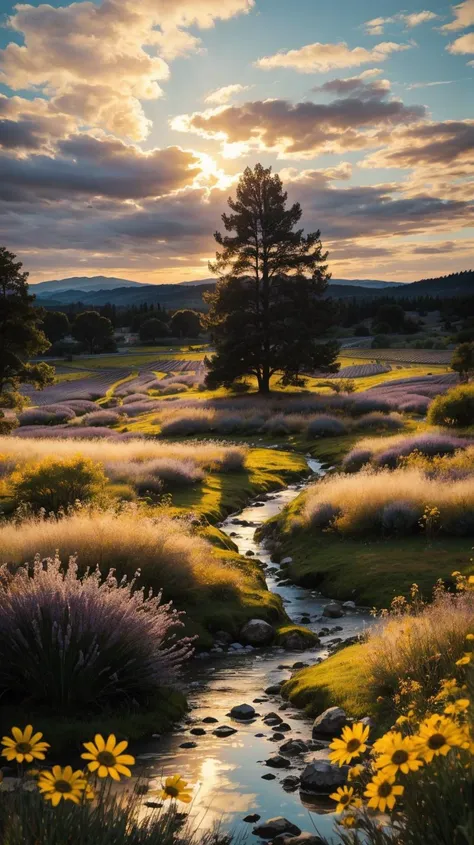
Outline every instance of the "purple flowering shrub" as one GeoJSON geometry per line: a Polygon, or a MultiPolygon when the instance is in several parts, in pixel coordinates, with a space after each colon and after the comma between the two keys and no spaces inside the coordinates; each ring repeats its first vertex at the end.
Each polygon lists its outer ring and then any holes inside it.
{"type": "Polygon", "coordinates": [[[104,427],[116,424],[120,421],[120,414],[114,411],[108,410],[98,410],[94,412],[86,414],[83,418],[84,425],[96,427],[97,426],[104,426],[104,427]]]}
{"type": "Polygon", "coordinates": [[[57,711],[82,712],[84,707],[102,707],[109,703],[115,706],[133,699],[142,704],[158,689],[173,682],[182,663],[190,655],[192,648],[189,638],[173,642],[173,630],[182,624],[181,615],[168,604],[161,604],[161,596],[138,588],[137,578],[117,580],[112,569],[104,579],[99,569],[88,570],[80,577],[75,557],[63,568],[59,556],[43,561],[37,554],[32,567],[20,567],[13,576],[4,564],[0,569],[0,691],[21,701],[27,695],[29,701],[45,705],[57,711]]]}

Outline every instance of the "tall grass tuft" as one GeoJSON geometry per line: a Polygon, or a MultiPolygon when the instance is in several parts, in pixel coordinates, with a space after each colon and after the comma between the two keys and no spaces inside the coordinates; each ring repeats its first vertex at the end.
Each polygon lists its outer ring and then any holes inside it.
{"type": "Polygon", "coordinates": [[[88,570],[80,577],[75,557],[63,569],[59,557],[43,561],[37,554],[32,567],[20,567],[12,577],[4,565],[0,570],[0,691],[21,701],[27,693],[29,700],[63,712],[77,712],[90,705],[101,707],[108,703],[118,704],[131,699],[143,703],[149,695],[175,678],[176,671],[190,652],[190,641],[169,642],[172,630],[181,624],[179,615],[168,605],[161,605],[161,594],[154,596],[137,587],[135,579],[118,581],[112,569],[104,579],[99,569],[88,570]]]}

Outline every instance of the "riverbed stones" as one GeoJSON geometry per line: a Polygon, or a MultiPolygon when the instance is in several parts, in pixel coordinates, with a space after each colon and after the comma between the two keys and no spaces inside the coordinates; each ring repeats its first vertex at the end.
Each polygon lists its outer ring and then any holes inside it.
{"type": "Polygon", "coordinates": [[[345,615],[341,605],[337,602],[331,602],[325,606],[323,610],[322,615],[327,618],[339,618],[345,615]]]}
{"type": "Polygon", "coordinates": [[[265,694],[270,695],[279,695],[284,682],[282,681],[268,687],[264,690],[265,694]]]}
{"type": "Polygon", "coordinates": [[[273,627],[266,621],[259,619],[252,619],[245,624],[240,633],[240,639],[246,644],[257,646],[262,646],[270,644],[273,641],[275,634],[273,627]]]}
{"type": "Polygon", "coordinates": [[[182,743],[179,747],[185,749],[192,749],[197,747],[197,743],[193,741],[187,741],[182,743]]]}
{"type": "Polygon", "coordinates": [[[306,635],[301,632],[296,630],[297,631],[290,631],[284,634],[280,635],[279,641],[279,645],[289,651],[303,651],[310,646],[316,645],[320,642],[316,635],[309,632],[306,635]]]}
{"type": "Polygon", "coordinates": [[[308,746],[303,740],[297,739],[291,739],[282,744],[279,750],[281,754],[285,754],[289,756],[294,756],[299,755],[308,751],[308,746]]]}
{"type": "Polygon", "coordinates": [[[266,765],[272,768],[278,768],[280,769],[285,768],[289,768],[291,765],[291,761],[279,754],[271,757],[266,760],[266,765]]]}
{"type": "Polygon", "coordinates": [[[266,773],[268,774],[264,774],[261,779],[268,780],[266,781],[275,780],[277,776],[271,773],[266,773]]]}
{"type": "Polygon", "coordinates": [[[242,705],[237,705],[232,708],[229,715],[234,719],[244,721],[249,720],[255,717],[256,713],[255,709],[251,705],[247,704],[240,704],[242,705]]]}
{"type": "Polygon", "coordinates": [[[354,601],[349,601],[351,600],[344,602],[342,605],[343,608],[349,610],[354,610],[356,609],[356,605],[354,601]]]}
{"type": "Polygon", "coordinates": [[[285,566],[289,565],[293,562],[293,558],[289,556],[284,558],[281,561],[281,566],[285,566]]]}
{"type": "Polygon", "coordinates": [[[202,728],[196,727],[197,728],[192,728],[190,731],[191,734],[195,736],[202,736],[206,734],[206,730],[202,728]]]}
{"type": "Polygon", "coordinates": [[[277,817],[267,820],[254,828],[253,833],[263,839],[275,839],[278,835],[285,834],[290,834],[294,836],[301,834],[301,829],[292,823],[287,819],[283,817],[277,817]]]}
{"type": "Polygon", "coordinates": [[[224,725],[220,726],[213,731],[213,734],[221,738],[225,738],[236,733],[237,733],[237,729],[230,727],[232,726],[224,725]]]}
{"type": "Polygon", "coordinates": [[[206,724],[210,724],[217,723],[218,721],[218,719],[214,717],[210,716],[209,716],[202,718],[202,722],[206,724]]]}
{"type": "Polygon", "coordinates": [[[291,775],[284,778],[282,782],[282,786],[284,790],[290,792],[295,791],[299,787],[300,783],[300,778],[295,775],[291,775]]]}
{"type": "Polygon", "coordinates": [[[306,766],[301,775],[301,781],[300,788],[302,792],[311,792],[328,794],[339,787],[344,785],[346,781],[346,769],[335,765],[325,760],[314,760],[306,766]]]}
{"type": "Polygon", "coordinates": [[[273,841],[273,845],[324,845],[323,840],[315,834],[308,832],[304,832],[297,836],[285,834],[277,836],[273,841]]]}
{"type": "Polygon", "coordinates": [[[250,823],[254,824],[260,820],[261,816],[258,814],[252,814],[243,818],[243,822],[250,823]]]}
{"type": "Polygon", "coordinates": [[[347,723],[348,719],[346,712],[341,707],[330,707],[318,716],[313,723],[312,734],[313,738],[317,738],[321,736],[328,736],[332,738],[336,737],[347,723]]]}

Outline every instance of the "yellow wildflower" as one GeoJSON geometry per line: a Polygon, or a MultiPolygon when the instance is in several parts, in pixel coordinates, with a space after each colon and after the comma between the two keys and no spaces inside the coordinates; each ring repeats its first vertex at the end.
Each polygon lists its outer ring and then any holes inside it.
{"type": "Polygon", "coordinates": [[[38,788],[46,800],[50,800],[54,808],[59,804],[61,800],[69,800],[77,804],[79,804],[86,787],[86,782],[83,772],[79,770],[73,772],[72,767],[67,765],[64,769],[57,765],[53,767],[52,772],[46,771],[41,772],[38,781],[38,788]]]}
{"type": "Polygon", "coordinates": [[[48,743],[41,741],[43,735],[40,731],[34,734],[32,725],[27,725],[23,731],[17,727],[12,727],[12,737],[6,736],[2,737],[2,743],[5,747],[1,754],[10,762],[15,761],[19,763],[31,763],[35,759],[44,760],[46,751],[50,747],[48,743]]]}
{"type": "Polygon", "coordinates": [[[351,767],[348,772],[348,781],[352,781],[356,779],[362,774],[364,770],[364,766],[358,764],[356,765],[351,767]]]}
{"type": "Polygon", "coordinates": [[[343,786],[345,787],[339,787],[334,793],[330,794],[330,798],[337,802],[336,812],[343,812],[348,806],[360,807],[362,804],[361,799],[356,796],[353,787],[343,786]]]}
{"type": "Polygon", "coordinates": [[[397,732],[393,732],[387,734],[377,742],[377,751],[380,755],[375,762],[376,769],[384,769],[384,774],[396,776],[399,771],[407,775],[409,771],[416,771],[422,767],[423,763],[417,756],[417,749],[412,737],[403,737],[401,733],[397,732]]]}
{"type": "Polygon", "coordinates": [[[415,738],[417,745],[419,755],[427,762],[431,762],[434,756],[445,755],[454,747],[461,747],[463,740],[462,734],[455,722],[445,716],[436,714],[423,721],[419,728],[419,735],[415,738]]]}
{"type": "Polygon", "coordinates": [[[341,766],[346,763],[350,763],[353,757],[357,757],[367,749],[366,742],[370,731],[368,726],[365,726],[360,722],[350,726],[344,726],[342,733],[342,738],[333,740],[329,747],[333,749],[329,756],[332,762],[337,763],[341,766]]]}
{"type": "Polygon", "coordinates": [[[91,760],[88,764],[88,768],[90,772],[96,772],[101,779],[109,776],[116,781],[120,781],[120,774],[130,778],[131,772],[128,766],[135,764],[135,758],[128,754],[122,753],[128,748],[128,742],[124,741],[117,743],[116,737],[112,734],[105,740],[100,734],[96,734],[94,742],[83,743],[88,753],[84,753],[80,756],[86,760],[91,760]]]}
{"type": "Polygon", "coordinates": [[[371,808],[385,812],[386,808],[392,810],[396,802],[396,798],[404,793],[404,787],[400,785],[395,784],[395,776],[386,775],[384,771],[377,773],[368,785],[364,794],[369,800],[367,805],[371,808]]]}
{"type": "Polygon", "coordinates": [[[173,776],[167,777],[161,791],[160,796],[162,800],[173,799],[186,803],[190,803],[192,799],[191,794],[186,790],[187,786],[187,782],[183,780],[180,775],[175,775],[173,776]]]}
{"type": "Polygon", "coordinates": [[[456,661],[456,665],[458,666],[462,666],[470,664],[472,659],[472,652],[467,652],[469,653],[464,653],[463,657],[456,661]]]}
{"type": "Polygon", "coordinates": [[[444,713],[451,715],[458,715],[465,712],[469,707],[470,703],[469,699],[463,698],[465,699],[457,699],[456,701],[452,702],[445,708],[444,713]]]}
{"type": "Polygon", "coordinates": [[[466,640],[470,641],[474,641],[474,634],[472,633],[470,633],[466,635],[466,640]]]}

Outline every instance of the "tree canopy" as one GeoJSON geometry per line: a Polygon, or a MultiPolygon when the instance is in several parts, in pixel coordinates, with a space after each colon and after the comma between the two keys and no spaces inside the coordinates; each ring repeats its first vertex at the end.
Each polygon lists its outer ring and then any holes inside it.
{"type": "Polygon", "coordinates": [[[196,311],[188,309],[184,309],[175,312],[172,317],[170,323],[170,331],[172,336],[182,338],[196,338],[199,336],[201,329],[201,321],[200,316],[196,311]]]}
{"type": "Polygon", "coordinates": [[[454,351],[451,363],[451,368],[458,373],[461,381],[468,381],[470,377],[474,372],[474,342],[467,342],[459,345],[454,351]]]}
{"type": "Polygon", "coordinates": [[[33,305],[35,297],[28,292],[28,273],[22,270],[22,263],[16,260],[16,256],[4,247],[0,247],[0,407],[17,407],[23,403],[18,390],[19,386],[26,383],[31,384],[40,389],[54,380],[54,369],[45,363],[29,363],[30,358],[45,351],[50,345],[40,326],[43,318],[43,311],[33,305]]]}
{"type": "Polygon", "coordinates": [[[278,373],[283,384],[303,384],[302,373],[320,368],[335,370],[338,347],[334,341],[323,340],[325,333],[334,320],[334,309],[330,300],[323,298],[330,277],[326,263],[327,253],[323,252],[319,231],[307,234],[297,227],[303,213],[298,202],[287,208],[287,194],[278,175],[258,163],[254,169],[247,168],[239,180],[235,199],[229,198],[228,203],[232,213],[221,216],[228,235],[216,232],[215,239],[221,248],[210,268],[219,278],[215,290],[204,295],[211,308],[204,321],[215,347],[215,354],[207,361],[209,386],[228,385],[246,375],[255,375],[260,393],[269,393],[271,376],[278,373]]]}
{"type": "Polygon", "coordinates": [[[143,321],[140,326],[139,331],[139,337],[142,342],[149,342],[153,343],[162,338],[168,336],[169,332],[166,324],[163,320],[153,317],[143,321]]]}
{"type": "Polygon", "coordinates": [[[75,339],[87,345],[90,353],[98,352],[104,349],[112,342],[114,330],[111,321],[107,318],[102,316],[96,311],[86,311],[77,315],[72,326],[72,334],[75,339]]]}
{"type": "Polygon", "coordinates": [[[47,311],[44,316],[42,323],[42,328],[48,340],[53,344],[64,338],[70,331],[70,326],[68,318],[65,313],[58,311],[47,311]]]}

